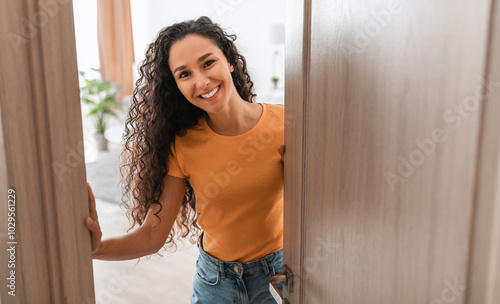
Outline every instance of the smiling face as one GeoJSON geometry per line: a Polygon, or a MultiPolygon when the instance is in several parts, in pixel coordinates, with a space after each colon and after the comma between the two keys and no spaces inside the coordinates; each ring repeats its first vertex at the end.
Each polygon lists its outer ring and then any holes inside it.
{"type": "Polygon", "coordinates": [[[172,45],[170,49],[169,62],[169,66],[178,87],[181,92],[188,101],[194,105],[210,113],[216,112],[227,105],[230,101],[239,96],[234,85],[231,74],[234,68],[228,61],[220,49],[209,39],[196,34],[190,34],[172,45]]]}

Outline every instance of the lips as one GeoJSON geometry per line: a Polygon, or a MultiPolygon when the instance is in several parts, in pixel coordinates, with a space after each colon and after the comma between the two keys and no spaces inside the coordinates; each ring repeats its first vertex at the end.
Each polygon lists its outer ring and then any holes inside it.
{"type": "Polygon", "coordinates": [[[204,99],[210,99],[216,95],[220,89],[220,85],[205,93],[198,96],[199,98],[204,99]]]}

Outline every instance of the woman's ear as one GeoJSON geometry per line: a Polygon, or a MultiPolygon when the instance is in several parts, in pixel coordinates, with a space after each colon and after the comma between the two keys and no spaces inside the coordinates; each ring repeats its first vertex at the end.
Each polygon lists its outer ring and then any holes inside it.
{"type": "Polygon", "coordinates": [[[230,65],[230,72],[233,72],[234,70],[234,66],[232,65],[230,65]]]}

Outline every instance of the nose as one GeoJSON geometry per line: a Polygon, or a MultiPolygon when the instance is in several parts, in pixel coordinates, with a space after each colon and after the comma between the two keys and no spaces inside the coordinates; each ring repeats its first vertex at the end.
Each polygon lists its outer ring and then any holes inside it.
{"type": "Polygon", "coordinates": [[[196,77],[196,85],[198,88],[203,90],[204,89],[210,84],[210,79],[203,73],[198,73],[196,77]]]}

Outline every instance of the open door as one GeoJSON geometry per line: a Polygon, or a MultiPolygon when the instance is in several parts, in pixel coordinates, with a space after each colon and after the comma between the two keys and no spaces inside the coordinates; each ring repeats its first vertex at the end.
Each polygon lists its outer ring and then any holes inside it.
{"type": "Polygon", "coordinates": [[[2,199],[1,220],[2,242],[0,274],[4,279],[1,285],[1,303],[9,304],[40,303],[95,303],[90,235],[83,223],[88,211],[80,101],[73,20],[72,2],[67,0],[21,0],[17,1],[0,1],[0,31],[2,39],[0,51],[0,188],[2,199]]]}
{"type": "MultiPolygon", "coordinates": [[[[290,303],[500,303],[499,253],[500,109],[500,7],[498,0],[422,1],[366,1],[291,0],[287,4],[287,28],[285,124],[285,262],[294,274],[294,290],[284,295],[290,303]]],[[[82,222],[88,213],[78,81],[71,0],[21,0],[0,2],[0,32],[3,38],[0,50],[0,182],[4,202],[1,222],[3,247],[0,274],[9,281],[0,287],[2,303],[94,303],[92,267],[89,234],[82,222]]]]}
{"type": "Polygon", "coordinates": [[[372,304],[405,303],[499,303],[500,213],[499,185],[500,126],[500,1],[479,0],[442,1],[292,0],[287,2],[285,110],[286,114],[285,137],[285,217],[284,262],[293,274],[293,292],[284,292],[289,303],[368,303],[372,304]]]}

